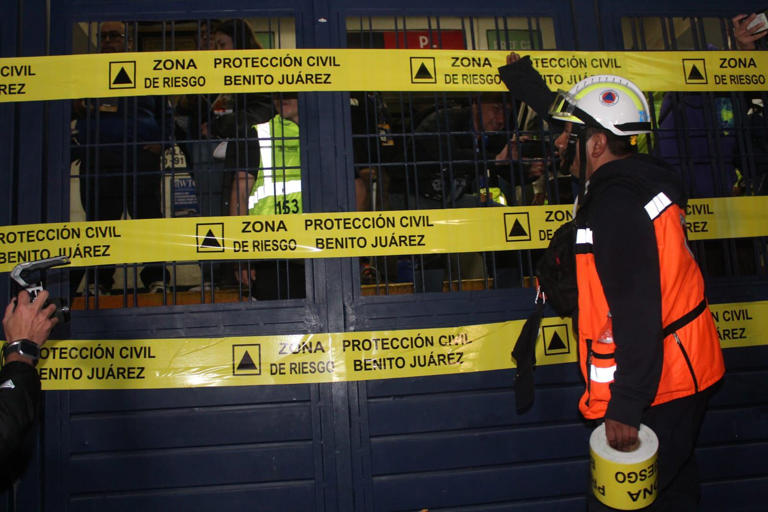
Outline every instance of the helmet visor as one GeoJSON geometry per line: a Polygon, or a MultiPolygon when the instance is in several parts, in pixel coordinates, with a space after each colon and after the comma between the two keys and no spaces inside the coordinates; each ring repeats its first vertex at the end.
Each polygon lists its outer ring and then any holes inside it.
{"type": "Polygon", "coordinates": [[[548,112],[552,118],[561,121],[583,124],[583,121],[573,114],[576,108],[576,101],[574,97],[564,90],[559,90],[548,112]]]}

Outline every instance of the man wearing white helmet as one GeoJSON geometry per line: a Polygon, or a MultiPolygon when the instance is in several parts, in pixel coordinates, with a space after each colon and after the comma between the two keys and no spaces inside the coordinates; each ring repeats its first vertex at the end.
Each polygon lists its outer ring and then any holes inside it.
{"type": "MultiPolygon", "coordinates": [[[[658,471],[659,497],[648,510],[696,511],[699,496],[698,479],[693,452],[709,395],[725,373],[717,332],[705,298],[703,277],[686,242],[684,219],[686,200],[678,175],[662,161],[636,153],[636,135],[651,132],[647,100],[635,84],[618,76],[604,75],[584,79],[567,92],[559,91],[547,112],[553,122],[565,122],[563,133],[554,142],[561,161],[581,182],[575,222],[575,262],[578,297],[577,313],[579,364],[587,387],[578,404],[582,415],[589,420],[604,420],[609,444],[617,450],[630,451],[636,446],[640,422],[654,430],[659,438],[658,471]]],[[[528,64],[513,58],[500,72],[503,80],[520,99],[526,100],[526,90],[520,90],[515,78],[524,73],[524,82],[537,72],[528,64]]],[[[529,103],[545,104],[547,94],[539,85],[529,103]]],[[[592,497],[589,510],[611,510],[592,497]]]]}

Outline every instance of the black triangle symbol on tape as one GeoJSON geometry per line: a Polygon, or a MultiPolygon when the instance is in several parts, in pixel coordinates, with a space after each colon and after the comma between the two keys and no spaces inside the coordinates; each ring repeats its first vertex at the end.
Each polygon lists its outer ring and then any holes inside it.
{"type": "Polygon", "coordinates": [[[121,67],[113,82],[113,85],[117,85],[132,84],[133,82],[126,71],[124,67],[121,67]]]}
{"type": "Polygon", "coordinates": [[[565,344],[562,339],[556,331],[552,337],[549,344],[548,349],[551,350],[563,350],[567,348],[565,344]]]}
{"type": "Polygon", "coordinates": [[[427,68],[424,63],[422,63],[419,68],[414,78],[417,79],[435,79],[427,68]]]}
{"type": "Polygon", "coordinates": [[[514,224],[508,235],[508,236],[512,237],[519,236],[528,236],[528,234],[521,224],[518,219],[516,219],[514,224]]]}
{"type": "Polygon", "coordinates": [[[218,240],[213,233],[210,228],[202,244],[203,247],[209,247],[222,248],[218,240]]]}
{"type": "Polygon", "coordinates": [[[689,80],[704,80],[704,77],[695,64],[692,67],[688,77],[689,80]]]}
{"type": "Polygon", "coordinates": [[[256,370],[257,368],[255,364],[248,351],[246,351],[237,368],[238,371],[247,370],[256,370]]]}

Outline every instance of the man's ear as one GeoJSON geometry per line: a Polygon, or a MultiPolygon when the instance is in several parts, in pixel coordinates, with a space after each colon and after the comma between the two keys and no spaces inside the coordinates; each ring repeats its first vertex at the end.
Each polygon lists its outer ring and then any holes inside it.
{"type": "Polygon", "coordinates": [[[604,132],[599,131],[595,133],[591,138],[593,142],[591,154],[592,158],[598,158],[604,154],[608,149],[608,138],[604,132]]]}

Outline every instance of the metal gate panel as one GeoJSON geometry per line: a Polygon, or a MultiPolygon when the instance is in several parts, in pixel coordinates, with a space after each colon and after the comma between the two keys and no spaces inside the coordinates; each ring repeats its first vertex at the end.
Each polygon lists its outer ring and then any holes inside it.
{"type": "MultiPolygon", "coordinates": [[[[245,507],[263,510],[386,511],[402,510],[503,511],[583,510],[587,474],[586,441],[589,432],[576,413],[576,401],[582,390],[576,365],[538,368],[536,405],[526,415],[516,416],[511,388],[513,370],[451,376],[313,385],[171,390],[46,392],[40,448],[14,499],[7,496],[0,508],[23,510],[241,510],[245,507]]],[[[621,16],[729,16],[732,10],[751,9],[749,2],[720,4],[685,1],[671,7],[656,1],[639,5],[587,0],[502,3],[495,1],[473,8],[464,4],[397,1],[386,6],[346,1],[276,3],[255,7],[244,0],[213,3],[205,1],[142,2],[52,1],[49,49],[41,33],[47,22],[43,0],[12,4],[13,14],[26,13],[19,28],[4,17],[0,37],[2,54],[69,53],[72,21],[88,19],[174,19],[290,12],[296,20],[298,47],[346,47],[349,16],[418,17],[431,20],[436,31],[441,17],[552,17],[557,48],[587,50],[623,48],[621,16]]],[[[363,297],[357,258],[311,262],[307,300],[272,304],[221,304],[80,313],[66,336],[96,339],[226,336],[331,331],[413,329],[492,322],[525,317],[530,307],[531,290],[520,287],[363,297]]],[[[766,349],[758,348],[726,351],[728,374],[704,423],[699,451],[704,495],[702,510],[756,510],[766,497],[766,406],[766,349]]],[[[41,196],[40,203],[9,204],[0,217],[7,224],[67,219],[66,124],[69,108],[65,101],[0,107],[12,123],[2,126],[2,188],[24,198],[41,196]]],[[[344,93],[305,93],[300,100],[307,124],[300,142],[313,157],[308,163],[306,200],[313,211],[352,211],[354,202],[349,95],[344,93]]],[[[713,303],[768,297],[764,280],[748,279],[711,287],[713,303]]],[[[6,278],[0,280],[0,293],[8,290],[6,278]]]]}
{"type": "Polygon", "coordinates": [[[260,503],[271,508],[287,504],[296,509],[312,509],[316,499],[314,457],[312,396],[307,386],[285,386],[278,388],[230,388],[222,390],[191,390],[124,392],[87,392],[72,394],[68,430],[67,485],[72,510],[98,510],[106,507],[126,510],[159,509],[163,502],[183,507],[220,507],[217,500],[223,496],[231,503],[260,503]]]}
{"type": "MultiPolygon", "coordinates": [[[[537,373],[547,388],[538,391],[536,405],[524,416],[516,416],[510,385],[515,374],[510,371],[423,378],[370,381],[352,384],[358,401],[353,413],[353,452],[361,454],[354,461],[355,488],[365,493],[357,499],[355,510],[377,511],[436,510],[580,510],[583,506],[583,491],[587,473],[582,454],[588,433],[576,415],[575,404],[581,391],[575,367],[541,368],[537,373]]],[[[512,287],[507,289],[367,297],[359,295],[359,284],[345,282],[346,330],[387,330],[477,324],[527,316],[530,290],[512,287]]],[[[450,26],[446,19],[465,16],[491,20],[488,25],[504,30],[506,16],[552,17],[558,46],[571,46],[575,32],[570,2],[546,2],[535,5],[486,4],[476,7],[443,5],[388,5],[388,9],[371,12],[361,5],[345,5],[336,16],[342,20],[359,15],[362,31],[371,30],[367,16],[398,17],[394,25],[400,29],[438,33],[450,26]]]]}
{"type": "MultiPolygon", "coordinates": [[[[336,463],[333,457],[344,437],[338,434],[330,386],[300,385],[145,391],[46,392],[40,454],[19,486],[17,501],[9,494],[7,506],[20,510],[165,510],[170,507],[185,510],[240,510],[249,504],[271,510],[337,510],[336,463]]],[[[64,336],[86,339],[251,335],[324,331],[327,319],[321,299],[312,294],[308,300],[268,304],[236,304],[182,308],[163,307],[150,311],[126,310],[76,312],[64,336]]],[[[68,101],[7,107],[23,115],[23,122],[9,133],[9,145],[19,132],[28,138],[4,153],[21,161],[9,163],[4,169],[29,169],[18,177],[3,172],[3,179],[24,181],[7,186],[21,197],[30,197],[34,189],[41,199],[14,205],[6,224],[68,219],[69,211],[65,162],[68,157],[68,101]],[[53,108],[58,118],[48,115],[53,108]]],[[[108,19],[144,20],[239,16],[249,13],[295,16],[299,44],[312,46],[313,33],[305,26],[314,6],[307,2],[254,6],[235,1],[227,5],[198,2],[196,8],[187,2],[166,3],[104,2],[61,2],[52,2],[49,18],[41,6],[17,33],[44,38],[46,22],[50,22],[52,53],[70,53],[73,21],[108,19]]],[[[23,43],[24,50],[36,55],[47,53],[46,49],[23,43]]],[[[66,295],[66,283],[54,283],[51,290],[66,295]]]]}
{"type": "MultiPolygon", "coordinates": [[[[562,367],[537,369],[537,396],[534,408],[520,417],[514,413],[511,372],[363,382],[354,385],[359,404],[354,410],[354,450],[362,455],[355,463],[356,487],[364,491],[356,510],[417,510],[476,511],[583,510],[587,476],[587,428],[575,407],[583,388],[576,366],[562,367]]],[[[728,460],[745,460],[736,454],[765,449],[764,420],[767,394],[759,382],[765,375],[763,348],[726,352],[727,375],[704,424],[699,453],[703,484],[702,510],[752,510],[765,494],[759,490],[768,474],[762,458],[726,471],[728,460]],[[748,425],[757,418],[757,429],[748,425]],[[739,495],[734,499],[728,488],[739,495]]],[[[381,330],[458,325],[488,322],[501,318],[521,318],[528,315],[530,291],[521,289],[471,291],[405,296],[359,297],[354,283],[346,288],[347,330],[381,330]]],[[[734,16],[733,9],[751,10],[746,4],[737,6],[704,5],[700,2],[685,2],[670,8],[655,1],[641,6],[611,2],[564,2],[549,10],[552,4],[523,5],[508,15],[553,15],[559,49],[614,50],[623,48],[621,16],[734,16]]],[[[375,16],[401,16],[400,29],[405,31],[405,17],[431,16],[430,31],[440,31],[440,17],[468,15],[466,6],[408,6],[396,4],[390,10],[376,10],[375,16]]],[[[485,4],[469,15],[503,16],[512,6],[485,4]]],[[[370,30],[365,7],[348,5],[338,16],[360,15],[362,30],[370,30]]],[[[712,302],[739,301],[733,294],[722,289],[710,291],[712,302]]],[[[410,30],[424,29],[423,25],[408,24],[410,30]]],[[[753,298],[764,297],[763,292],[754,291],[753,298]]]]}

